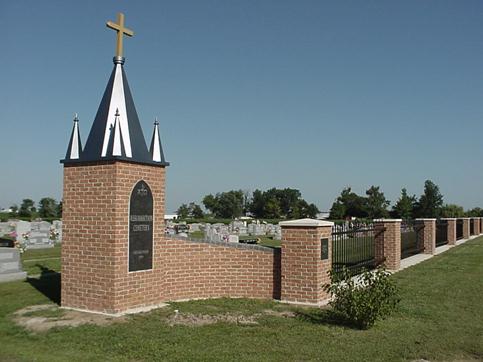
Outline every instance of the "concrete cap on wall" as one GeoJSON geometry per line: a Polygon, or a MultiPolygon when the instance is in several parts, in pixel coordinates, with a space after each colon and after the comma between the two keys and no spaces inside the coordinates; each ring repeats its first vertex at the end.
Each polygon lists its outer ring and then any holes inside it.
{"type": "Polygon", "coordinates": [[[414,220],[419,221],[435,221],[438,219],[434,218],[417,218],[414,220]]]}
{"type": "Polygon", "coordinates": [[[402,222],[402,219],[374,219],[373,222],[382,222],[386,223],[393,222],[402,222]]]}
{"type": "Polygon", "coordinates": [[[457,220],[457,218],[441,218],[441,220],[457,220]]]}
{"type": "Polygon", "coordinates": [[[334,225],[334,223],[329,221],[328,221],[306,218],[302,219],[294,220],[279,222],[279,225],[282,227],[286,226],[287,227],[330,227],[334,225]]]}

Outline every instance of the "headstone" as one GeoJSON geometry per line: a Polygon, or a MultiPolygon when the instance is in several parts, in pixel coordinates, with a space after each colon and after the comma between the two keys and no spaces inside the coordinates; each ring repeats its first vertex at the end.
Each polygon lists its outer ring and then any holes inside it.
{"type": "Polygon", "coordinates": [[[16,280],[21,280],[26,278],[27,273],[22,271],[21,267],[20,258],[20,253],[19,249],[15,248],[6,248],[0,247],[0,282],[4,282],[16,280]]]}
{"type": "Polygon", "coordinates": [[[12,226],[10,222],[0,222],[0,236],[3,236],[11,233],[13,230],[12,226]]]}
{"type": "Polygon", "coordinates": [[[238,243],[239,242],[239,238],[238,235],[228,235],[228,242],[234,243],[238,243]]]}
{"type": "Polygon", "coordinates": [[[54,241],[57,242],[61,243],[62,241],[62,221],[58,220],[54,220],[52,224],[53,232],[55,239],[54,241]]]}
{"type": "Polygon", "coordinates": [[[14,226],[16,235],[16,238],[19,243],[24,244],[29,237],[29,235],[31,228],[31,223],[29,222],[23,221],[22,220],[14,222],[14,226]]]}
{"type": "Polygon", "coordinates": [[[191,232],[195,232],[200,231],[200,226],[202,226],[198,223],[194,223],[189,225],[189,231],[191,232]]]}
{"type": "Polygon", "coordinates": [[[28,249],[36,249],[54,247],[54,242],[51,238],[51,227],[50,223],[42,221],[43,222],[31,222],[31,229],[29,234],[28,239],[26,239],[24,243],[28,249]]]}

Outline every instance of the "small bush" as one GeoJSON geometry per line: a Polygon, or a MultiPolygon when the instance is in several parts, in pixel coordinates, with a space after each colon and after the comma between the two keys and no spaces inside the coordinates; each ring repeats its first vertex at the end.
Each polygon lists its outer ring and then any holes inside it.
{"type": "Polygon", "coordinates": [[[338,273],[331,271],[329,273],[331,279],[331,283],[324,286],[324,289],[333,297],[329,304],[337,315],[342,318],[347,322],[361,329],[367,329],[373,326],[378,319],[383,319],[393,312],[396,308],[399,302],[399,293],[395,284],[390,278],[390,274],[382,268],[371,271],[364,270],[362,274],[355,277],[346,269],[338,273]]]}

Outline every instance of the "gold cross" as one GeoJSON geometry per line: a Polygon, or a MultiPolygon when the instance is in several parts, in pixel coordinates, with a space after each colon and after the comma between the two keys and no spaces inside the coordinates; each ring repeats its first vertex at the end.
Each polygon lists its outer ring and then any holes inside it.
{"type": "Polygon", "coordinates": [[[117,23],[110,21],[106,22],[107,27],[108,27],[117,31],[117,45],[116,56],[118,57],[122,57],[123,51],[123,35],[131,36],[130,37],[134,35],[133,31],[129,29],[124,27],[124,14],[122,13],[118,13],[117,16],[117,23]]]}

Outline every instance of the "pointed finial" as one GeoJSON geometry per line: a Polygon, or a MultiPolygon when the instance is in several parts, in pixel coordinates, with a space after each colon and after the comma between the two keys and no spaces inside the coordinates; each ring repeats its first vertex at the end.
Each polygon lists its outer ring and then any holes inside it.
{"type": "Polygon", "coordinates": [[[154,125],[159,125],[158,119],[159,118],[155,117],[154,125]]]}
{"type": "Polygon", "coordinates": [[[76,114],[75,112],[74,120],[72,121],[77,122],[79,121],[78,116],[77,112],[76,114]]]}

